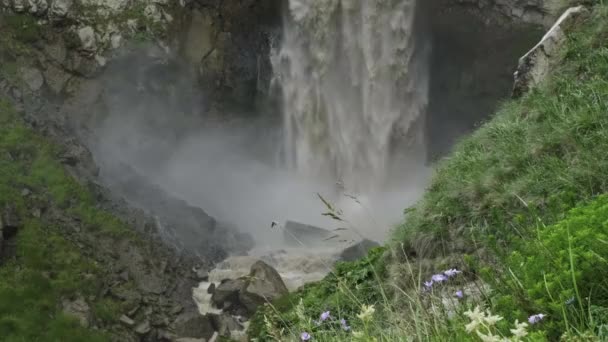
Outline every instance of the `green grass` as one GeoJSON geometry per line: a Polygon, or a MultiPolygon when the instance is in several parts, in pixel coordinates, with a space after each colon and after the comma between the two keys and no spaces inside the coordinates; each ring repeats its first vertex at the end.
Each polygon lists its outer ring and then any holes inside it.
{"type": "Polygon", "coordinates": [[[365,341],[480,341],[475,331],[467,332],[464,326],[470,322],[464,312],[480,306],[504,319],[477,332],[509,338],[516,320],[526,322],[529,315],[540,313],[548,315],[540,324],[526,327],[528,335],[520,341],[575,340],[598,341],[608,338],[608,284],[606,280],[606,197],[599,196],[608,192],[608,48],[608,6],[600,3],[594,7],[593,14],[568,35],[563,62],[548,81],[520,99],[505,102],[495,116],[474,133],[460,142],[451,155],[437,164],[436,173],[423,199],[408,211],[404,223],[395,230],[390,247],[392,254],[376,277],[367,277],[363,289],[352,283],[352,275],[377,269],[373,263],[349,264],[347,273],[337,271],[318,284],[313,284],[259,312],[251,328],[252,336],[261,336],[260,341],[276,339],[297,340],[301,331],[312,332],[315,341],[361,340],[365,341]],[[432,275],[453,267],[465,270],[462,275],[430,293],[423,291],[422,283],[432,275]],[[334,324],[315,325],[312,321],[324,310],[331,310],[336,318],[347,318],[358,335],[343,332],[334,324]],[[363,305],[375,305],[376,313],[368,324],[355,316],[363,305]],[[454,299],[454,291],[465,288],[465,300],[454,299]]]}
{"type": "MultiPolygon", "coordinates": [[[[35,209],[62,210],[65,216],[77,220],[79,229],[93,239],[121,239],[134,237],[132,232],[120,221],[111,215],[96,208],[93,196],[87,189],[68,176],[59,161],[60,149],[34,133],[25,126],[19,117],[6,102],[0,101],[0,206],[13,205],[23,221],[16,237],[16,256],[0,266],[0,335],[3,341],[105,341],[110,339],[103,333],[82,328],[75,319],[62,314],[61,301],[79,295],[85,298],[97,298],[105,271],[102,265],[90,256],[83,255],[83,248],[76,246],[75,223],[63,225],[31,215],[35,209]],[[22,195],[23,188],[32,192],[27,196],[22,195]]],[[[121,303],[108,299],[94,299],[89,301],[98,324],[103,327],[105,323],[114,322],[120,315],[121,303]]]]}

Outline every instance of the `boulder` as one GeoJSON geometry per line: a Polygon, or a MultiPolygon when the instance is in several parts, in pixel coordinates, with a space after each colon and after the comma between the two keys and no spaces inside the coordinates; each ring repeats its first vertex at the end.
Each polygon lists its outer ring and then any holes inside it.
{"type": "Polygon", "coordinates": [[[224,281],[214,289],[211,299],[211,302],[218,308],[223,308],[227,309],[231,308],[233,311],[238,306],[239,300],[239,294],[247,285],[247,278],[240,278],[233,280],[228,280],[224,281]]]}
{"type": "Polygon", "coordinates": [[[298,247],[311,247],[323,242],[323,240],[332,236],[332,232],[325,229],[314,226],[291,221],[287,221],[284,228],[284,239],[287,244],[298,247]]]}
{"type": "Polygon", "coordinates": [[[204,316],[197,312],[189,312],[179,315],[174,324],[175,326],[175,332],[179,337],[198,338],[209,339],[214,334],[214,328],[208,316],[204,316]]]}
{"type": "Polygon", "coordinates": [[[284,295],[288,294],[288,289],[277,271],[269,265],[262,261],[258,261],[251,267],[251,271],[246,286],[239,292],[239,300],[245,307],[249,314],[253,314],[259,306],[267,302],[272,301],[284,295]]]}
{"type": "Polygon", "coordinates": [[[520,58],[517,70],[514,75],[514,84],[512,94],[514,98],[520,97],[532,88],[538,85],[545,80],[552,70],[560,61],[562,55],[561,51],[566,41],[566,33],[575,21],[590,12],[583,6],[578,6],[567,9],[563,14],[543,37],[540,42],[521,58],[520,58]]]}
{"type": "Polygon", "coordinates": [[[341,252],[339,258],[340,261],[353,261],[357,260],[366,256],[369,250],[375,247],[381,246],[380,244],[372,240],[364,239],[348,247],[341,252]]]}

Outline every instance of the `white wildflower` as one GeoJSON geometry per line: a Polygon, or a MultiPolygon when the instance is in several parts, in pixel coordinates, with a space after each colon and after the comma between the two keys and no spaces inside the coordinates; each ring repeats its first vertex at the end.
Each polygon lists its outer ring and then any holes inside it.
{"type": "Polygon", "coordinates": [[[501,316],[495,315],[491,315],[491,313],[490,312],[486,312],[486,317],[483,318],[483,319],[489,326],[493,326],[499,321],[503,319],[501,316]]]}
{"type": "Polygon", "coordinates": [[[473,311],[469,310],[464,313],[471,321],[470,323],[465,326],[466,331],[470,333],[471,332],[475,330],[476,330],[476,328],[482,324],[485,317],[485,314],[481,311],[479,307],[476,307],[473,311]]]}
{"type": "Polygon", "coordinates": [[[520,323],[517,319],[515,322],[515,329],[510,329],[510,331],[515,339],[515,341],[519,341],[522,338],[528,335],[527,329],[528,325],[528,324],[524,322],[520,323]]]}
{"type": "Polygon", "coordinates": [[[375,311],[374,305],[366,306],[368,305],[363,305],[362,308],[361,312],[356,316],[363,321],[368,321],[372,318],[375,311]]]}

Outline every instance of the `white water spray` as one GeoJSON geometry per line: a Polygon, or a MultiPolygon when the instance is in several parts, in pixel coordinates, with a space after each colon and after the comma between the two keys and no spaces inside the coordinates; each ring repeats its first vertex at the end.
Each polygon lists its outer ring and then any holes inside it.
{"type": "Polygon", "coordinates": [[[289,0],[289,14],[285,20],[282,46],[272,59],[276,80],[281,86],[284,103],[285,157],[289,167],[303,176],[340,182],[349,190],[366,193],[377,190],[385,184],[391,164],[396,160],[420,164],[424,155],[423,128],[424,111],[427,103],[428,75],[425,60],[417,43],[415,28],[416,0],[289,0]]]}

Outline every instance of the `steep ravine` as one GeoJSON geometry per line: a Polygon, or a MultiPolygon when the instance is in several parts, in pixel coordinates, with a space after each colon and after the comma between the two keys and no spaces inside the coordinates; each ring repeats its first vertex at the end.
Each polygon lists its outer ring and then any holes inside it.
{"type": "MultiPolygon", "coordinates": [[[[60,153],[43,156],[65,170],[69,181],[83,188],[91,208],[119,218],[128,237],[105,236],[89,231],[90,226],[105,225],[78,211],[83,208],[78,199],[59,204],[51,185],[9,180],[12,195],[22,193],[18,215],[27,222],[31,213],[45,225],[61,227],[55,230],[83,255],[101,266],[94,292],[72,290],[63,307],[86,307],[86,326],[111,333],[113,340],[171,341],[181,337],[210,337],[215,329],[230,335],[229,322],[199,316],[191,291],[217,263],[236,255],[211,275],[210,281],[219,282],[246,274],[253,260],[260,256],[288,277],[288,287],[321,278],[336,258],[334,251],[304,263],[276,250],[284,236],[270,231],[271,221],[295,220],[323,226],[318,214],[326,209],[314,194],[319,182],[294,182],[289,174],[274,168],[281,157],[271,153],[283,141],[280,97],[274,84],[271,57],[285,37],[281,27],[288,3],[279,0],[247,1],[115,1],[0,1],[0,91],[10,129],[26,129],[46,144],[58,146],[60,153]],[[107,320],[90,307],[109,302],[115,309],[107,320]],[[263,240],[272,252],[258,254],[263,240]],[[233,274],[221,274],[222,267],[238,268],[233,274]],[[258,248],[251,257],[237,258],[248,254],[257,242],[258,248]],[[45,197],[44,210],[34,199],[45,197]]],[[[428,106],[419,128],[426,150],[419,166],[448,151],[454,141],[490,115],[500,100],[509,96],[518,58],[534,45],[562,7],[550,1],[437,1],[420,7],[421,22],[417,39],[428,43],[428,106]]],[[[401,209],[417,199],[426,179],[423,174],[408,191],[385,200],[395,216],[401,216],[401,209]]],[[[24,260],[18,252],[4,247],[0,267],[7,268],[24,260]]],[[[20,151],[18,158],[6,157],[2,163],[29,165],[39,158],[20,151]]],[[[388,228],[378,229],[373,222],[363,234],[381,241],[388,228]]],[[[0,196],[0,207],[12,205],[13,198],[0,196]]]]}

